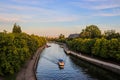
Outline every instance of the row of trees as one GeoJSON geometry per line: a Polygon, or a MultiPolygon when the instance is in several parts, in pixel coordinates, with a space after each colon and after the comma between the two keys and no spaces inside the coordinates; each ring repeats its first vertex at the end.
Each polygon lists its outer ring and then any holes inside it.
{"type": "Polygon", "coordinates": [[[13,28],[13,33],[9,33],[1,32],[0,35],[0,75],[13,74],[18,71],[23,64],[24,64],[27,59],[28,59],[36,52],[37,48],[42,46],[47,43],[46,42],[46,41],[44,37],[40,37],[35,35],[29,35],[25,33],[22,33],[19,29],[21,28],[19,27],[15,27],[13,28]],[[14,30],[15,29],[17,29],[17,31],[14,30]]]}
{"type": "Polygon", "coordinates": [[[92,25],[88,26],[84,29],[82,31],[79,35],[79,37],[75,38],[62,38],[62,39],[60,38],[55,41],[63,42],[67,44],[69,48],[75,51],[85,53],[87,54],[96,56],[107,59],[112,59],[120,61],[120,33],[116,33],[115,30],[109,30],[104,32],[104,34],[101,34],[101,30],[95,25],[92,25]]]}
{"type": "Polygon", "coordinates": [[[101,34],[101,30],[95,25],[89,25],[91,26],[86,26],[86,28],[82,30],[82,32],[80,34],[80,38],[92,38],[90,39],[97,38],[102,38],[103,37],[109,40],[113,38],[120,38],[120,33],[117,32],[116,34],[115,30],[108,30],[103,33],[105,34],[101,34]]]}
{"type": "MultiPolygon", "coordinates": [[[[84,30],[83,28],[80,34],[77,34],[80,36],[76,38],[78,38],[87,39],[85,38],[89,39],[100,38],[104,38],[108,40],[113,39],[111,38],[115,38],[120,39],[120,33],[119,33],[114,30],[108,30],[106,31],[102,34],[100,29],[95,25],[89,25],[91,26],[86,26],[86,27],[84,30]]],[[[53,39],[53,40],[65,42],[65,36],[62,34],[60,34],[58,38],[59,39],[53,39]]],[[[67,38],[72,39],[74,38],[69,38],[69,37],[67,38]]],[[[76,37],[76,34],[75,35],[76,37]]]]}
{"type": "Polygon", "coordinates": [[[106,59],[112,59],[120,61],[120,41],[118,39],[114,39],[108,40],[104,38],[98,39],[99,38],[95,39],[87,39],[77,38],[79,39],[75,39],[66,41],[67,44],[69,48],[77,52],[80,52],[91,55],[94,56],[92,55],[96,56],[106,59]]]}

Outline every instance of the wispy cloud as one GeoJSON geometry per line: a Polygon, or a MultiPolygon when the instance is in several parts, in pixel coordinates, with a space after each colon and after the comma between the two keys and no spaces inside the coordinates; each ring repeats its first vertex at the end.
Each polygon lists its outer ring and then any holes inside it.
{"type": "Polygon", "coordinates": [[[80,19],[78,16],[69,16],[71,15],[67,16],[61,15],[59,16],[55,16],[49,17],[51,16],[47,17],[39,17],[36,19],[31,21],[34,22],[69,22],[76,21],[80,19]]]}
{"type": "MultiPolygon", "coordinates": [[[[77,32],[81,31],[82,27],[80,26],[76,27],[76,25],[83,25],[83,27],[84,27],[89,24],[111,24],[115,25],[114,24],[118,26],[119,25],[120,15],[120,0],[1,0],[0,5],[0,25],[3,24],[7,24],[7,29],[11,30],[11,25],[15,22],[23,26],[23,29],[28,32],[31,33],[40,34],[38,33],[49,35],[57,35],[61,33],[66,34],[77,32]],[[33,26],[35,27],[32,27],[33,26]]],[[[120,27],[116,27],[117,30],[120,27]]],[[[4,29],[6,29],[5,27],[4,29]]]]}
{"type": "Polygon", "coordinates": [[[96,16],[120,16],[120,13],[100,13],[96,16]]]}
{"type": "Polygon", "coordinates": [[[52,3],[53,3],[57,0],[10,0],[16,3],[29,5],[46,5],[52,3]]]}
{"type": "Polygon", "coordinates": [[[31,12],[29,14],[33,12],[35,13],[39,12],[41,14],[42,12],[42,14],[55,13],[53,10],[43,8],[37,7],[31,6],[33,7],[29,6],[27,6],[23,5],[25,6],[15,5],[7,4],[5,7],[5,5],[0,3],[0,7],[2,7],[0,10],[4,10],[2,9],[9,11],[14,11],[12,12],[16,11],[24,13],[27,12],[31,12]]]}
{"type": "Polygon", "coordinates": [[[14,21],[29,22],[27,21],[32,22],[67,22],[74,21],[79,19],[79,17],[75,15],[59,13],[59,11],[48,9],[36,7],[26,6],[12,5],[8,5],[4,6],[4,4],[1,4],[0,7],[1,5],[2,9],[0,9],[0,11],[3,11],[4,8],[4,12],[8,12],[10,11],[8,10],[13,11],[17,11],[17,13],[12,12],[12,13],[9,14],[9,12],[8,14],[4,13],[3,14],[1,13],[0,15],[3,16],[5,17],[1,17],[1,19],[0,17],[1,21],[6,21],[6,22],[10,21],[14,21]],[[28,13],[30,14],[25,14],[28,13]],[[21,13],[22,11],[22,15],[21,13]]]}
{"type": "Polygon", "coordinates": [[[108,16],[106,17],[113,16],[120,16],[120,9],[111,9],[111,11],[99,11],[95,13],[94,13],[90,16],[108,16]]]}
{"type": "MultiPolygon", "coordinates": [[[[38,5],[39,4],[39,0],[10,0],[10,1],[21,4],[32,5],[38,5]]],[[[42,0],[40,0],[40,1],[41,1],[42,0]]]]}
{"type": "Polygon", "coordinates": [[[27,20],[24,20],[28,18],[27,16],[23,18],[23,16],[20,16],[16,15],[18,16],[13,15],[5,14],[4,15],[0,14],[0,22],[6,22],[4,23],[15,22],[13,23],[18,22],[27,22],[27,20]]]}
{"type": "Polygon", "coordinates": [[[81,8],[91,9],[95,10],[99,10],[113,8],[120,8],[120,0],[86,0],[81,2],[79,1],[75,1],[71,2],[72,5],[77,6],[81,8]]]}

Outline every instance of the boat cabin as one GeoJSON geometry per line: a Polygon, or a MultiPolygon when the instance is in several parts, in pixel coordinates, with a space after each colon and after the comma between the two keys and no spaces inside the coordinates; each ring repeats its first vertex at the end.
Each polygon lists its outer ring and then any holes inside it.
{"type": "Polygon", "coordinates": [[[64,62],[63,59],[59,59],[58,62],[59,60],[58,65],[60,66],[64,66],[64,62]]]}

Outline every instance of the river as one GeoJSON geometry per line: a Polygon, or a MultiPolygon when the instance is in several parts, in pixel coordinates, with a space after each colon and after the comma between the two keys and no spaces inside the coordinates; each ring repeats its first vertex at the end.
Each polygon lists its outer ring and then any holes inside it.
{"type": "Polygon", "coordinates": [[[76,59],[76,58],[69,55],[66,55],[63,49],[64,48],[62,48],[57,44],[53,43],[49,43],[47,44],[51,46],[52,47],[46,48],[44,49],[40,56],[40,59],[39,59],[37,68],[36,73],[37,80],[120,80],[120,79],[119,75],[113,73],[109,71],[107,71],[103,69],[88,63],[88,62],[80,60],[81,59],[76,59]],[[63,69],[60,69],[57,63],[58,61],[58,59],[63,59],[65,63],[65,65],[63,69]]]}

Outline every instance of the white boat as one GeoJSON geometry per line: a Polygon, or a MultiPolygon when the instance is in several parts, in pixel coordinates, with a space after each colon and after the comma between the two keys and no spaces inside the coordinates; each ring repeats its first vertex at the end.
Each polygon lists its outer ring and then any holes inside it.
{"type": "Polygon", "coordinates": [[[65,64],[63,60],[64,59],[60,59],[58,60],[59,62],[58,61],[59,68],[63,68],[62,69],[64,68],[64,64],[65,64]]]}

